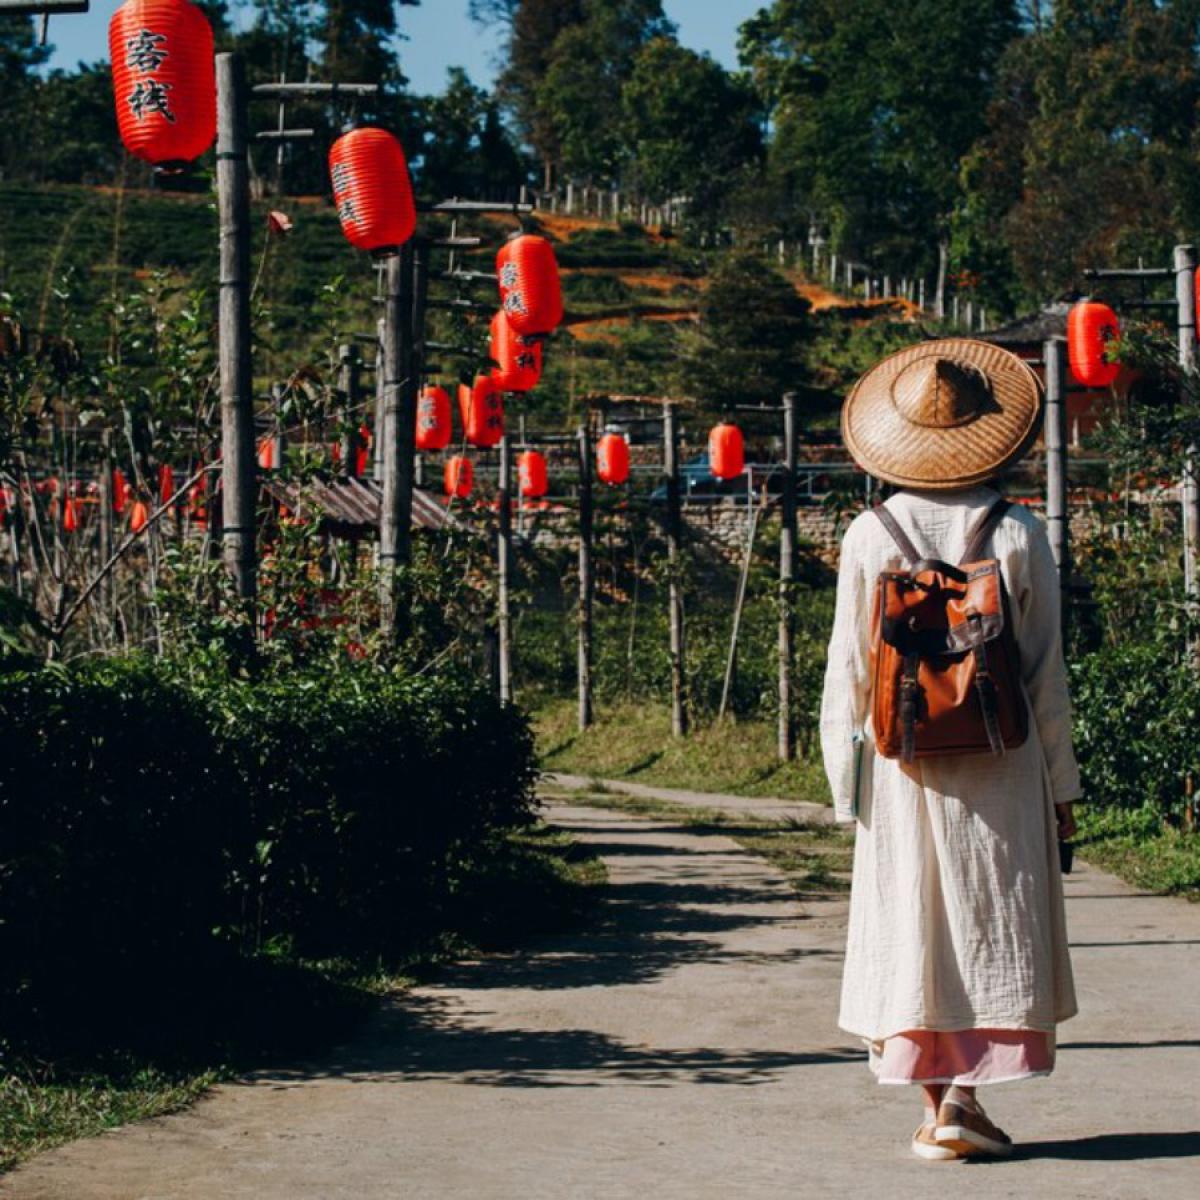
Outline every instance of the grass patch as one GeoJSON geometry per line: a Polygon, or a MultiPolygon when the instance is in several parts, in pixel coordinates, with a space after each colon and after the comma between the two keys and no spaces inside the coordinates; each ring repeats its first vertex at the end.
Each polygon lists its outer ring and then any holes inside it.
{"type": "Polygon", "coordinates": [[[249,960],[224,956],[190,979],[144,979],[121,1006],[67,1005],[56,1011],[43,1005],[17,1014],[5,1013],[0,1048],[0,1172],[48,1148],[133,1121],[178,1111],[198,1099],[214,1084],[268,1066],[315,1057],[354,1033],[385,994],[392,994],[434,971],[437,965],[461,955],[510,948],[531,936],[578,927],[587,920],[606,872],[601,860],[566,833],[541,824],[509,835],[493,854],[475,864],[445,913],[441,932],[400,962],[295,961],[278,945],[249,960]]]}
{"type": "Polygon", "coordinates": [[[573,699],[547,702],[535,715],[534,722],[543,767],[601,779],[630,780],[647,784],[752,797],[775,797],[829,804],[829,793],[821,762],[808,758],[782,764],[777,758],[775,725],[760,721],[722,722],[699,727],[686,740],[671,737],[669,709],[663,705],[626,702],[600,708],[596,725],[581,735],[576,728],[576,707],[573,699]]]}
{"type": "Polygon", "coordinates": [[[1074,839],[1079,857],[1141,889],[1182,896],[1193,902],[1200,901],[1200,832],[1176,829],[1164,824],[1159,814],[1152,808],[1127,809],[1081,804],[1075,808],[1079,831],[1074,839]]]}
{"type": "Polygon", "coordinates": [[[566,793],[561,798],[570,803],[619,811],[647,819],[673,821],[699,833],[718,833],[731,838],[750,853],[764,859],[785,874],[798,896],[811,899],[816,895],[840,894],[849,891],[854,839],[851,829],[831,824],[804,824],[793,821],[782,822],[725,813],[714,809],[681,805],[653,799],[589,791],[566,793]]]}

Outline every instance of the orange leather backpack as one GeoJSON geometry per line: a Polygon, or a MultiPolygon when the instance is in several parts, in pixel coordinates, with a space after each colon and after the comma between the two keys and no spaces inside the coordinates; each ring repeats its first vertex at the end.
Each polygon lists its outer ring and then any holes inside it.
{"type": "Polygon", "coordinates": [[[998,560],[981,557],[989,537],[1010,505],[1001,497],[973,524],[962,561],[957,565],[921,556],[892,513],[882,503],[873,509],[909,563],[908,570],[879,573],[871,615],[872,717],[877,749],[883,756],[909,762],[921,757],[988,752],[999,754],[1026,741],[1029,716],[1020,684],[1020,658],[1011,623],[1008,598],[998,560]]]}

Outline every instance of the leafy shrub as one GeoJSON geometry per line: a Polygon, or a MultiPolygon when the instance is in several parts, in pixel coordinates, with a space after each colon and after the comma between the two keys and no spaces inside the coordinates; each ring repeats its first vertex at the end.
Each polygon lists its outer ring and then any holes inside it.
{"type": "Polygon", "coordinates": [[[1162,640],[1126,641],[1088,654],[1070,665],[1075,745],[1081,768],[1085,799],[1091,803],[1132,808],[1152,807],[1162,814],[1180,815],[1188,803],[1186,780],[1200,780],[1200,750],[1194,737],[1200,712],[1200,677],[1185,663],[1178,662],[1178,648],[1162,640]]]}
{"type": "Polygon", "coordinates": [[[372,668],[244,681],[218,675],[192,683],[167,664],[136,660],[0,677],[0,717],[8,736],[8,751],[0,762],[0,952],[6,968],[0,992],[42,994],[70,978],[94,986],[135,988],[146,972],[209,964],[222,947],[255,950],[269,943],[315,955],[399,954],[436,928],[439,911],[501,834],[530,823],[535,772],[532,736],[520,711],[503,707],[474,680],[398,677],[372,668]]]}

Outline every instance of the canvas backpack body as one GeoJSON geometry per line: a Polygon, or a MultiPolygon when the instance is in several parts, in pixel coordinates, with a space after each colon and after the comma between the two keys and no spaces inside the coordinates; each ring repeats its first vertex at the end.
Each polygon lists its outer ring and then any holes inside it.
{"type": "Polygon", "coordinates": [[[882,504],[873,509],[909,563],[907,570],[879,572],[871,612],[872,719],[878,753],[907,762],[931,756],[985,753],[1000,754],[1023,743],[1028,735],[1028,713],[1020,682],[1020,658],[1011,623],[1008,597],[998,559],[982,557],[988,539],[1010,504],[1001,497],[972,525],[962,561],[957,565],[921,555],[891,512],[882,504]]]}

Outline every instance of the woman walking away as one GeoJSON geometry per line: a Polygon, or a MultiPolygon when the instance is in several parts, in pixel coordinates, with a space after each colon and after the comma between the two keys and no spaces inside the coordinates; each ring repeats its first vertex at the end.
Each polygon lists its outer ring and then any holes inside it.
{"type": "Polygon", "coordinates": [[[1030,367],[1004,349],[970,339],[944,339],[910,347],[885,359],[860,379],[845,402],[841,424],[846,445],[863,470],[897,487],[884,504],[857,516],[844,535],[821,715],[822,747],[838,820],[857,825],[839,1025],[868,1044],[868,1064],[880,1084],[921,1084],[925,1116],[910,1140],[913,1153],[934,1161],[1011,1153],[1012,1139],[990,1119],[976,1095],[976,1086],[1048,1075],[1054,1068],[1057,1024],[1077,1014],[1057,842],[1075,832],[1072,804],[1080,795],[1061,642],[1059,577],[1045,530],[1024,507],[1007,503],[991,484],[1032,445],[1040,424],[1041,388],[1030,367]]]}

